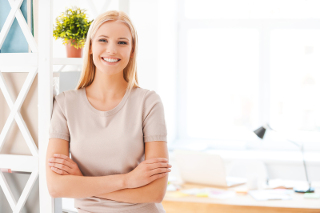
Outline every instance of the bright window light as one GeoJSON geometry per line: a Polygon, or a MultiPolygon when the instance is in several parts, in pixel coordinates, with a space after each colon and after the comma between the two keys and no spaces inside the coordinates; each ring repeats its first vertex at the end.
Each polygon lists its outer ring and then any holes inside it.
{"type": "Polygon", "coordinates": [[[258,103],[259,43],[259,34],[257,30],[253,29],[192,29],[188,31],[187,42],[187,103],[187,131],[188,137],[202,139],[206,139],[245,140],[252,135],[247,135],[245,129],[252,129],[259,116],[258,113],[258,103]]]}
{"type": "Polygon", "coordinates": [[[320,0],[196,0],[198,1],[190,0],[185,0],[185,14],[186,18],[191,19],[205,19],[224,18],[247,19],[295,19],[316,18],[320,18],[319,8],[320,6],[320,0]]]}

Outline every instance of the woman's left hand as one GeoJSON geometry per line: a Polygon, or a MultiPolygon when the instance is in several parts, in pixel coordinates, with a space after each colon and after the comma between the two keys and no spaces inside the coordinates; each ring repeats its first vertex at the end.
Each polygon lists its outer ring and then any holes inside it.
{"type": "Polygon", "coordinates": [[[83,176],[77,164],[67,156],[62,154],[54,154],[53,158],[50,158],[48,163],[50,168],[56,173],[62,175],[74,175],[83,176]]]}

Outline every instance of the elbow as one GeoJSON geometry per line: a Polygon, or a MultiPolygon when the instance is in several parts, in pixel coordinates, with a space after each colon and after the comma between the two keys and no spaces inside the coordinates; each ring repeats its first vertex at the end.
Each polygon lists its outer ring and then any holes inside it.
{"type": "Polygon", "coordinates": [[[58,195],[55,189],[51,186],[47,185],[48,191],[51,197],[53,198],[57,198],[58,196],[58,195]]]}
{"type": "Polygon", "coordinates": [[[165,194],[164,192],[163,194],[159,193],[155,200],[155,203],[161,203],[163,201],[165,194]]]}
{"type": "Polygon", "coordinates": [[[166,194],[167,187],[168,181],[168,176],[167,174],[166,178],[162,178],[161,182],[160,183],[162,184],[158,185],[158,190],[155,190],[159,193],[153,193],[156,195],[155,200],[154,202],[157,203],[161,203],[163,200],[166,194]]]}
{"type": "Polygon", "coordinates": [[[57,185],[55,184],[48,184],[48,191],[51,197],[53,198],[57,198],[62,197],[58,189],[58,187],[53,187],[57,185]]]}
{"type": "Polygon", "coordinates": [[[166,186],[163,190],[159,190],[159,192],[158,193],[154,193],[157,195],[155,199],[155,203],[161,203],[163,200],[165,196],[166,192],[166,186]]]}
{"type": "Polygon", "coordinates": [[[58,194],[54,192],[49,192],[51,197],[53,198],[57,198],[61,196],[56,195],[58,194]]]}
{"type": "Polygon", "coordinates": [[[58,186],[59,181],[58,181],[54,178],[47,178],[47,188],[49,193],[52,198],[56,198],[61,197],[57,186],[58,186]]]}

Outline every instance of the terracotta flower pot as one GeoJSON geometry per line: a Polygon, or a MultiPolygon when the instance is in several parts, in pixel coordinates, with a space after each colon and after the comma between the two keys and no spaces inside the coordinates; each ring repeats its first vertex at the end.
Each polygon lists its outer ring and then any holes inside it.
{"type": "Polygon", "coordinates": [[[67,57],[70,58],[81,58],[82,56],[82,52],[83,48],[76,49],[73,45],[72,47],[70,40],[69,40],[67,44],[65,45],[66,47],[67,57]]]}

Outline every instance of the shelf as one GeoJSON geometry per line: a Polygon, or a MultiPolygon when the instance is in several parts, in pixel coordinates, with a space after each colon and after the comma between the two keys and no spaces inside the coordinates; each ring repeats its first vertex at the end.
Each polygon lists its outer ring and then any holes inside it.
{"type": "Polygon", "coordinates": [[[37,53],[0,53],[0,68],[1,72],[29,72],[34,69],[37,68],[38,64],[38,58],[37,53]]]}
{"type": "Polygon", "coordinates": [[[5,154],[0,154],[0,168],[9,168],[13,171],[30,172],[34,171],[35,168],[39,166],[38,165],[39,158],[34,156],[29,155],[25,155],[5,154]]]}
{"type": "Polygon", "coordinates": [[[53,58],[53,65],[82,65],[83,59],[84,58],[53,58]]]}

